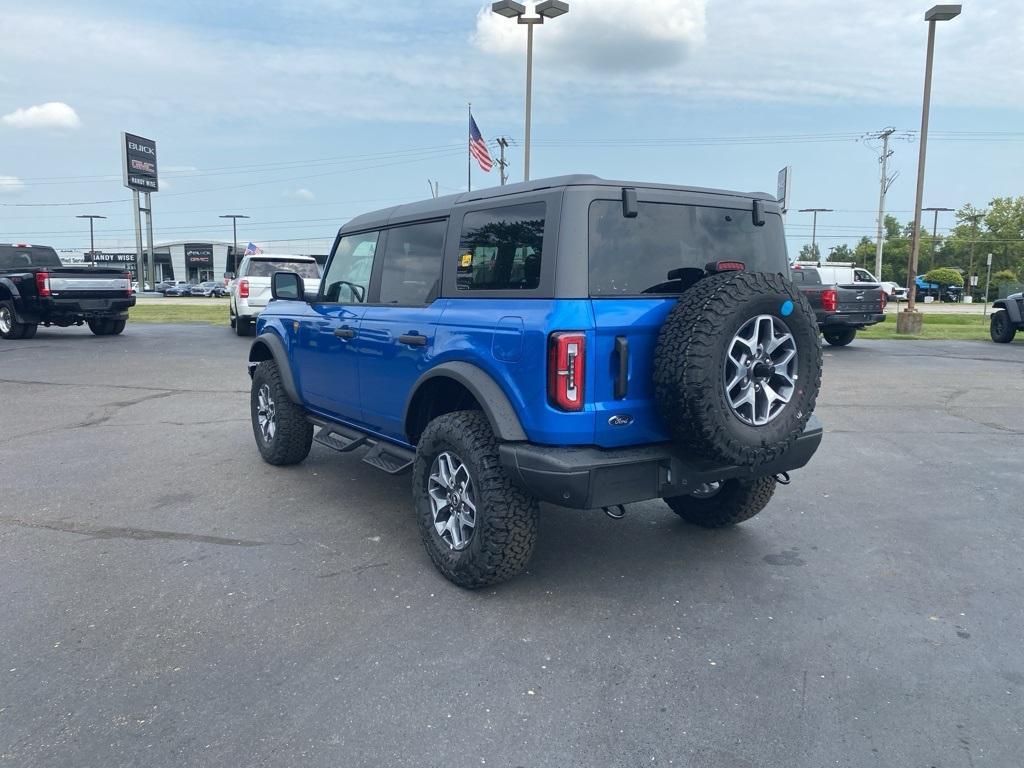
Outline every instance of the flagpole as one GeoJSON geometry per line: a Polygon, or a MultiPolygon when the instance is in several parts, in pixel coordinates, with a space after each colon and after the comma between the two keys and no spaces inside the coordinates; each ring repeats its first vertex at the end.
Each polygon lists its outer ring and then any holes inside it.
{"type": "Polygon", "coordinates": [[[472,117],[471,108],[471,103],[468,103],[467,143],[467,191],[471,191],[471,162],[472,158],[470,149],[472,117]]]}

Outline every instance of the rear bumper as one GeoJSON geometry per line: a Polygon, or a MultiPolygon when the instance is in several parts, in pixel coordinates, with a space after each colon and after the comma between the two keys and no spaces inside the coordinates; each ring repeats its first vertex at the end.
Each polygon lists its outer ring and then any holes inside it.
{"type": "Polygon", "coordinates": [[[97,299],[75,298],[43,299],[18,313],[20,322],[42,324],[51,323],[64,325],[92,319],[113,317],[126,318],[129,309],[136,304],[135,296],[126,296],[112,299],[108,298],[97,299]]]}
{"type": "Polygon", "coordinates": [[[687,455],[671,444],[659,444],[628,449],[608,450],[592,447],[551,447],[517,442],[499,444],[500,462],[519,484],[538,498],[565,507],[588,509],[685,494],[702,484],[726,479],[764,476],[797,469],[806,465],[820,444],[823,430],[819,421],[813,415],[807,426],[790,451],[775,461],[751,468],[706,461],[687,455]]]}
{"type": "Polygon", "coordinates": [[[825,316],[819,320],[819,325],[822,330],[826,330],[830,328],[860,328],[884,322],[886,318],[885,313],[858,313],[848,315],[838,314],[825,316]]]}

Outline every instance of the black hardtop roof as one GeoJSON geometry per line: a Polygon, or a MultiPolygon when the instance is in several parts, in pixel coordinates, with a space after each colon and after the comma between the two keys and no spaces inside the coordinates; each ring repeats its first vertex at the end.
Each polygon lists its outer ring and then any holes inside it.
{"type": "Polygon", "coordinates": [[[573,174],[534,180],[450,195],[391,207],[362,214],[348,221],[342,228],[345,232],[386,226],[393,223],[446,216],[454,206],[464,203],[500,198],[523,193],[570,186],[598,186],[676,191],[764,200],[777,203],[776,198],[764,192],[742,192],[709,188],[642,182],[607,180],[591,174],[573,174]]]}

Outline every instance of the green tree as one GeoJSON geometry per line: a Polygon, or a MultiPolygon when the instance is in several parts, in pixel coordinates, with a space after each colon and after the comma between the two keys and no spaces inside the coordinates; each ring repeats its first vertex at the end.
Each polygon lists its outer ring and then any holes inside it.
{"type": "Polygon", "coordinates": [[[927,272],[924,276],[924,280],[929,283],[933,283],[942,286],[953,286],[962,287],[964,283],[963,276],[956,269],[948,267],[938,267],[927,272]]]}
{"type": "Polygon", "coordinates": [[[831,249],[827,260],[831,262],[853,262],[853,251],[846,244],[842,244],[831,249]]]}
{"type": "Polygon", "coordinates": [[[817,245],[805,244],[800,250],[798,256],[798,260],[803,261],[820,261],[820,249],[817,245]]]}

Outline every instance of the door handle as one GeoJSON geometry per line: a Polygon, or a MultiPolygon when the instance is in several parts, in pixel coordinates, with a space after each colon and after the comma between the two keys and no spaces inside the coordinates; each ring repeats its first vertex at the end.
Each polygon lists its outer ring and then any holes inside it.
{"type": "Polygon", "coordinates": [[[615,353],[618,359],[618,368],[614,388],[614,399],[619,400],[626,398],[628,387],[628,368],[629,358],[628,339],[623,336],[617,336],[614,345],[615,353]]]}
{"type": "Polygon", "coordinates": [[[406,334],[398,337],[399,343],[418,347],[422,347],[427,345],[428,341],[427,337],[419,334],[406,334]]]}
{"type": "Polygon", "coordinates": [[[356,333],[355,329],[347,327],[342,327],[334,330],[334,335],[340,338],[347,339],[351,339],[355,337],[356,333]]]}

